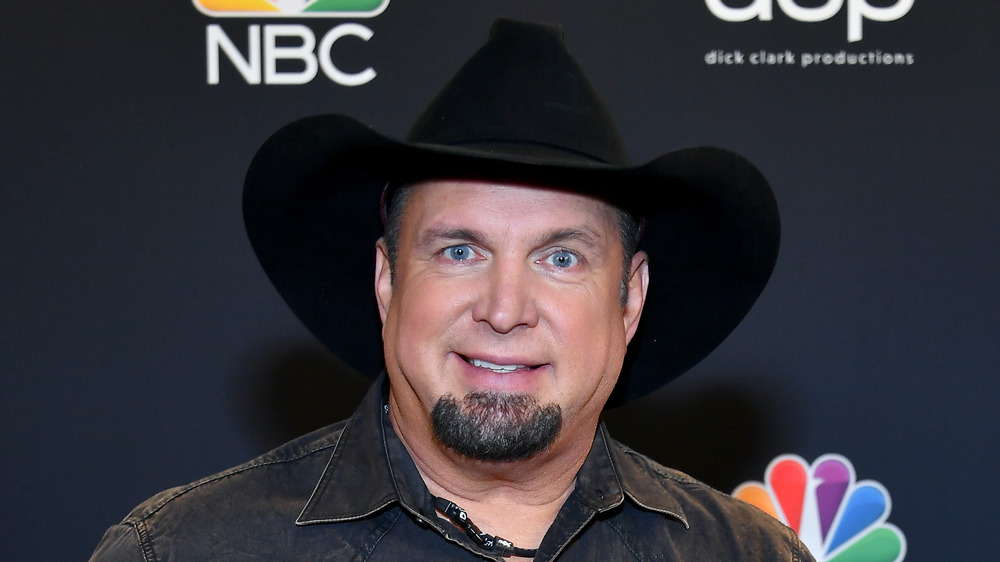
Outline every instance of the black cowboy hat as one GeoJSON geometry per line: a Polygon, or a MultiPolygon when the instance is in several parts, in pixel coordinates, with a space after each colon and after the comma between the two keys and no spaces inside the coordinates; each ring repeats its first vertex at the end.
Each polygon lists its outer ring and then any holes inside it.
{"type": "Polygon", "coordinates": [[[704,358],[728,336],[756,301],[772,271],[778,252],[779,222],[775,199],[763,175],[741,156],[715,147],[678,149],[638,167],[629,164],[623,141],[608,109],[566,49],[559,28],[498,19],[486,44],[467,62],[424,111],[404,141],[389,138],[342,114],[309,117],[284,126],[264,143],[250,165],[244,185],[244,216],[249,238],[264,269],[284,299],[307,327],[344,362],[372,377],[382,368],[380,327],[373,295],[374,245],[381,232],[379,213],[386,186],[427,178],[480,178],[564,188],[600,196],[640,217],[645,226],[640,246],[650,254],[651,281],[639,332],[631,344],[623,372],[609,406],[636,398],[670,381],[704,358]]]}

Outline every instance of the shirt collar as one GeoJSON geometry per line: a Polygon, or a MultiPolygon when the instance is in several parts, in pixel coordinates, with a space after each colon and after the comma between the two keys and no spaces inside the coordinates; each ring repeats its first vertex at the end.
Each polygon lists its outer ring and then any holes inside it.
{"type": "Polygon", "coordinates": [[[673,488],[676,477],[673,472],[611,438],[603,421],[599,426],[590,455],[578,474],[577,491],[584,500],[588,499],[601,512],[621,504],[623,495],[639,507],[677,519],[689,528],[688,520],[673,488]],[[616,484],[614,499],[606,491],[612,483],[616,484]],[[608,498],[597,504],[596,499],[600,499],[602,491],[608,498]]]}
{"type": "Polygon", "coordinates": [[[427,493],[419,475],[388,422],[385,410],[388,384],[383,372],[374,382],[358,408],[346,424],[329,462],[297,520],[297,524],[331,523],[362,519],[393,503],[413,500],[412,493],[414,489],[427,493]],[[397,477],[401,477],[403,486],[397,485],[397,477]],[[395,466],[402,461],[402,466],[395,466]]]}
{"type": "MultiPolygon", "coordinates": [[[[431,497],[408,453],[396,435],[384,411],[388,390],[385,373],[378,377],[354,414],[347,422],[330,460],[296,522],[300,525],[341,522],[366,518],[393,503],[399,503],[412,512],[434,519],[435,513],[431,497]]],[[[627,498],[640,507],[678,519],[688,527],[682,508],[664,480],[668,470],[611,439],[603,423],[598,427],[590,454],[578,473],[574,496],[599,513],[618,507],[627,498]]]]}

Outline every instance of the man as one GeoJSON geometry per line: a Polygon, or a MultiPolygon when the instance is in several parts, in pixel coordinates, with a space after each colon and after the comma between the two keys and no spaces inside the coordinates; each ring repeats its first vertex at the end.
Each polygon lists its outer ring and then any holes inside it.
{"type": "Polygon", "coordinates": [[[105,534],[94,560],[503,560],[811,560],[795,533],[761,512],[645,457],[612,440],[598,418],[606,405],[640,396],[675,377],[710,352],[737,324],[759,294],[775,262],[778,237],[777,213],[768,184],[754,167],[735,154],[711,147],[675,151],[638,168],[630,166],[610,113],[567,52],[556,28],[500,20],[483,48],[473,56],[424,112],[405,143],[389,139],[344,116],[320,116],[292,123],[271,137],[259,151],[247,175],[244,202],[247,229],[261,263],[290,306],[320,339],[352,364],[364,366],[380,319],[384,369],[353,418],[287,444],[244,465],[151,498],[105,534]],[[372,286],[356,282],[373,264],[355,251],[357,237],[376,240],[361,212],[381,207],[386,230],[375,244],[373,320],[339,317],[344,302],[357,302],[372,286]]]}

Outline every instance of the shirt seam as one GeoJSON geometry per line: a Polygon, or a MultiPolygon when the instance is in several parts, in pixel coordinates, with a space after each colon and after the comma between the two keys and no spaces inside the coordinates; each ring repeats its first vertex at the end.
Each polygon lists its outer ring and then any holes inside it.
{"type": "Polygon", "coordinates": [[[157,558],[154,551],[152,541],[149,536],[148,529],[144,521],[137,521],[131,525],[131,526],[136,535],[139,546],[142,553],[144,562],[155,562],[157,558]]]}

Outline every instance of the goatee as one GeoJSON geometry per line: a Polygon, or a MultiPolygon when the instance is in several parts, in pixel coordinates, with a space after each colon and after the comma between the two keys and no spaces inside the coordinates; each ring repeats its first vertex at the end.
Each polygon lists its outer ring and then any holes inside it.
{"type": "Polygon", "coordinates": [[[554,440],[561,426],[561,408],[555,404],[541,406],[534,397],[524,394],[489,391],[475,391],[466,395],[460,404],[453,396],[444,396],[436,404],[432,413],[433,427],[439,440],[448,447],[469,458],[486,461],[515,461],[529,458],[547,449],[554,440]]]}

